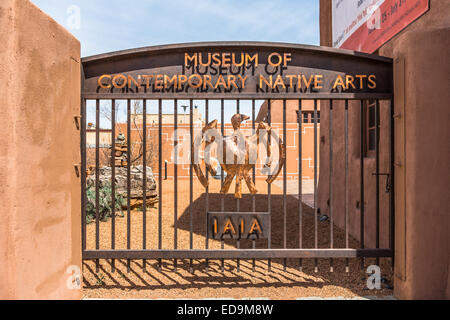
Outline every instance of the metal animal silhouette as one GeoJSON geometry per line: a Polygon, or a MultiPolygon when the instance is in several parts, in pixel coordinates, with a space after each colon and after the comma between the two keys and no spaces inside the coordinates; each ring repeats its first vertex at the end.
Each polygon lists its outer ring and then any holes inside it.
{"type": "MultiPolygon", "coordinates": [[[[267,139],[273,135],[278,142],[279,160],[276,169],[272,170],[273,174],[270,173],[266,181],[269,185],[277,178],[286,162],[286,148],[281,138],[277,138],[271,127],[267,123],[259,122],[255,135],[245,136],[240,129],[242,122],[248,120],[249,117],[241,114],[237,114],[232,117],[233,135],[224,138],[218,130],[218,121],[215,120],[206,125],[202,130],[201,134],[195,140],[191,149],[193,156],[191,161],[195,172],[199,180],[204,187],[208,187],[208,182],[199,164],[199,155],[193,152],[198,151],[198,147],[205,140],[205,150],[209,148],[214,142],[218,142],[219,148],[222,144],[222,156],[219,162],[222,168],[227,174],[220,193],[227,194],[234,178],[236,178],[235,189],[235,198],[242,198],[242,180],[244,180],[251,194],[259,193],[251,179],[251,171],[255,167],[259,154],[259,147],[260,143],[264,143],[267,147],[267,157],[264,167],[270,171],[273,161],[271,139],[267,139]]],[[[206,170],[214,176],[218,173],[210,164],[209,159],[205,159],[205,164],[206,170]]]]}

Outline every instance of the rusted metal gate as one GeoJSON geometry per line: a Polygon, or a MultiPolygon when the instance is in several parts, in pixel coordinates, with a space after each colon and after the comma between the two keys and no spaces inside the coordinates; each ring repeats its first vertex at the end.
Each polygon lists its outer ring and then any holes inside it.
{"type": "MultiPolygon", "coordinates": [[[[392,61],[387,58],[327,48],[285,44],[244,42],[200,43],[145,48],[96,56],[83,59],[81,150],[83,160],[81,174],[83,260],[111,259],[114,270],[114,259],[141,260],[153,260],[172,260],[176,267],[177,259],[192,259],[219,260],[223,264],[225,259],[262,259],[267,260],[276,259],[284,259],[284,266],[291,260],[298,261],[300,268],[302,259],[314,259],[317,269],[317,259],[347,259],[372,257],[390,257],[393,261],[394,243],[393,133],[392,61]],[[162,150],[167,147],[162,142],[163,104],[165,100],[173,100],[174,110],[173,129],[177,129],[179,100],[188,100],[189,115],[190,143],[194,143],[193,123],[194,101],[203,100],[205,104],[205,123],[209,122],[209,103],[213,100],[220,103],[221,115],[219,131],[224,136],[224,113],[226,101],[233,100],[239,115],[241,101],[250,101],[252,106],[252,130],[257,129],[255,101],[266,100],[267,116],[264,120],[270,126],[273,113],[282,114],[283,124],[281,139],[286,142],[286,113],[288,101],[296,101],[298,108],[298,157],[302,160],[302,106],[305,100],[314,100],[314,245],[306,248],[303,242],[302,162],[298,160],[298,212],[296,221],[287,221],[287,189],[287,165],[282,168],[283,238],[281,247],[272,248],[272,191],[269,183],[265,197],[267,211],[256,212],[255,195],[243,195],[253,198],[252,211],[242,212],[239,206],[240,200],[236,199],[236,212],[226,212],[225,207],[225,196],[220,196],[219,212],[210,212],[211,202],[209,187],[205,188],[204,219],[205,246],[201,248],[193,246],[193,224],[192,213],[195,172],[193,161],[189,165],[189,190],[178,190],[178,166],[175,158],[173,180],[174,198],[165,197],[161,186],[165,177],[162,150]],[[116,100],[126,100],[127,157],[131,157],[131,127],[130,122],[132,101],[140,100],[143,107],[142,129],[143,133],[143,198],[146,199],[147,181],[147,105],[149,100],[156,100],[158,105],[157,124],[159,130],[157,167],[158,217],[158,240],[153,247],[148,247],[146,226],[147,220],[147,205],[142,206],[142,248],[131,250],[130,239],[133,235],[130,217],[130,173],[131,161],[126,161],[127,177],[127,249],[115,249],[116,203],[112,204],[110,248],[100,250],[100,192],[99,188],[101,135],[100,100],[111,101],[111,146],[114,155],[116,150],[116,100]],[[321,133],[329,138],[329,191],[331,204],[335,193],[332,182],[335,162],[333,148],[333,115],[338,112],[344,115],[344,134],[341,138],[345,147],[345,183],[341,186],[345,191],[344,216],[345,247],[336,248],[334,244],[333,207],[328,211],[330,223],[328,248],[319,247],[317,191],[318,181],[318,107],[320,103],[322,113],[326,108],[329,113],[329,131],[321,133]],[[359,237],[361,248],[349,248],[350,229],[348,195],[349,191],[349,114],[354,106],[360,109],[360,197],[359,237]],[[376,245],[372,249],[365,246],[365,189],[364,172],[366,129],[365,107],[368,100],[374,103],[375,128],[374,132],[376,172],[372,174],[376,182],[376,245]],[[198,81],[217,80],[220,75],[231,75],[234,66],[224,68],[223,52],[226,60],[235,53],[244,59],[248,53],[249,65],[242,64],[235,74],[248,75],[245,87],[211,89],[206,86],[197,87],[198,81]],[[379,129],[380,101],[384,101],[390,115],[388,148],[390,165],[388,173],[380,172],[379,129]],[[189,249],[178,249],[178,196],[180,192],[190,192],[189,249]],[[386,190],[389,194],[389,248],[380,248],[380,178],[383,174],[388,176],[386,190]],[[88,249],[86,243],[87,174],[95,178],[95,248],[88,249]],[[235,229],[240,229],[239,221],[248,220],[246,225],[256,218],[261,232],[252,238],[247,231],[233,230],[230,235],[235,241],[235,249],[223,249],[224,237],[217,232],[218,224],[223,228],[223,218],[228,218],[235,229]],[[162,207],[165,202],[173,202],[173,216],[174,240],[172,249],[162,249],[162,219],[169,217],[162,207]],[[89,130],[95,137],[95,165],[91,168],[87,164],[86,135],[89,130]],[[319,85],[301,88],[301,78],[285,77],[291,73],[309,76],[320,74],[319,85]],[[287,223],[298,224],[298,247],[287,247],[287,223]],[[285,84],[269,88],[269,75],[281,75],[282,79],[298,80],[298,86],[285,84]],[[96,128],[88,128],[86,106],[90,100],[95,101],[96,128]],[[240,239],[244,236],[252,241],[252,248],[240,249],[240,239]],[[210,239],[221,239],[222,249],[209,249],[210,239]],[[222,66],[214,68],[205,57],[221,59],[222,66]],[[166,86],[164,81],[175,79],[175,85],[166,86]],[[352,75],[354,82],[346,85],[347,75],[352,75]],[[281,106],[274,110],[274,100],[282,101],[281,106]],[[334,86],[339,75],[345,82],[334,86]],[[257,243],[265,239],[265,249],[257,243]],[[240,216],[236,223],[232,221],[235,215],[240,216]],[[361,80],[361,85],[355,85],[357,79],[361,80]],[[209,73],[210,78],[201,77],[209,73]]],[[[111,202],[115,198],[115,183],[116,161],[111,161],[111,202]]],[[[252,181],[255,182],[255,168],[252,168],[252,181]]],[[[224,173],[221,169],[221,183],[224,184],[224,173]]],[[[212,178],[206,171],[206,180],[212,178]]]]}

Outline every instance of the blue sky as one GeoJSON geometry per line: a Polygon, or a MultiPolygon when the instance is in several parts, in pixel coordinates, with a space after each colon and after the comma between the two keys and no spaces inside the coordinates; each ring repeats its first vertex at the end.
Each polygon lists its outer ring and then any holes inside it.
{"type": "Polygon", "coordinates": [[[256,0],[252,1],[234,0],[169,0],[163,1],[145,0],[30,0],[75,35],[82,42],[82,56],[86,56],[125,49],[163,44],[202,41],[228,41],[233,40],[289,42],[315,45],[319,45],[319,0],[256,0]],[[70,14],[67,10],[73,5],[80,7],[80,29],[70,28],[70,14]]]}
{"type": "MultiPolygon", "coordinates": [[[[251,0],[169,0],[163,1],[145,0],[30,0],[32,2],[66,28],[81,41],[82,57],[126,49],[164,44],[205,41],[267,41],[297,43],[315,45],[319,45],[319,0],[251,0]],[[73,28],[73,13],[71,9],[74,5],[80,10],[79,28],[73,28]]],[[[95,105],[92,100],[87,103],[87,122],[95,123],[95,105]]],[[[210,107],[211,118],[220,119],[220,107],[217,102],[212,101],[210,107]]],[[[226,106],[225,119],[229,120],[236,110],[235,102],[228,102],[235,105],[226,106]]],[[[117,121],[122,122],[126,121],[125,104],[122,102],[117,121]]],[[[241,106],[241,112],[251,115],[251,106],[243,102],[241,106]]],[[[163,113],[173,113],[171,102],[164,102],[163,113]]],[[[149,103],[148,113],[157,112],[156,101],[149,103]]],[[[109,128],[111,123],[101,115],[101,127],[109,128]]],[[[204,101],[196,101],[201,113],[205,116],[204,101]]],[[[256,108],[257,113],[263,101],[259,101],[256,108]]],[[[183,113],[183,109],[179,106],[179,113],[183,113]]]]}

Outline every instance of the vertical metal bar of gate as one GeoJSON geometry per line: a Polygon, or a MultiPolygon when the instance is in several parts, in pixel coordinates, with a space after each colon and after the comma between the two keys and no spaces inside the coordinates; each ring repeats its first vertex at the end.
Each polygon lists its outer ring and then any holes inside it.
{"type": "MultiPolygon", "coordinates": [[[[329,127],[329,159],[330,163],[329,184],[329,192],[330,196],[329,200],[330,230],[329,229],[330,235],[330,248],[333,249],[334,247],[334,236],[333,229],[334,225],[333,216],[333,179],[334,171],[333,173],[334,168],[333,159],[333,100],[330,100],[329,127]]],[[[334,265],[332,257],[330,260],[330,272],[334,272],[334,265]]]]}
{"type": "MultiPolygon", "coordinates": [[[[131,150],[131,100],[127,98],[127,249],[130,250],[131,248],[131,211],[130,204],[131,182],[131,163],[132,159],[131,150]]],[[[131,260],[127,258],[127,272],[131,272],[131,260]]]]}
{"type": "MultiPolygon", "coordinates": [[[[115,227],[116,223],[115,219],[116,211],[116,192],[115,179],[116,169],[115,164],[116,146],[115,142],[116,130],[116,103],[114,99],[112,100],[111,121],[111,142],[112,146],[111,163],[112,172],[111,177],[111,193],[112,205],[111,238],[111,249],[114,250],[115,248],[115,227]]],[[[112,259],[111,264],[112,272],[115,272],[115,261],[116,260],[112,259]]]]}
{"type": "MultiPolygon", "coordinates": [[[[240,99],[237,99],[236,102],[236,108],[237,114],[240,114],[240,99]]],[[[240,212],[240,200],[238,197],[236,200],[236,211],[239,212],[240,212]]],[[[240,245],[240,241],[238,237],[238,249],[240,245]]],[[[239,268],[239,259],[238,261],[238,270],[239,268]]],[[[238,178],[238,176],[237,175],[236,178],[236,182],[238,178]]],[[[234,163],[237,164],[239,163],[234,163]]]]}
{"type": "MultiPolygon", "coordinates": [[[[193,140],[193,99],[190,99],[189,105],[190,111],[190,148],[190,168],[189,172],[190,190],[189,216],[189,237],[190,249],[193,249],[193,159],[194,159],[193,140]]],[[[190,271],[192,274],[193,268],[192,270],[193,259],[190,259],[189,266],[190,271]]]]}
{"type": "MultiPolygon", "coordinates": [[[[349,101],[345,99],[345,116],[344,114],[345,120],[345,248],[349,249],[349,184],[348,186],[349,178],[349,150],[348,146],[349,140],[349,132],[348,111],[348,107],[349,101]]],[[[349,260],[350,259],[346,258],[346,272],[349,273],[349,260]]]]}
{"type": "MultiPolygon", "coordinates": [[[[236,104],[236,108],[237,114],[240,114],[240,99],[237,99],[236,104]]],[[[240,200],[238,197],[236,200],[236,212],[240,212],[240,200]]],[[[236,264],[237,262],[237,272],[240,272],[240,259],[237,259],[236,264]]],[[[237,248],[238,249],[240,249],[240,238],[239,236],[236,242],[237,248]]],[[[241,160],[236,157],[235,158],[235,163],[236,165],[240,163],[237,163],[241,160]],[[237,160],[238,162],[236,162],[237,160]]],[[[243,182],[237,180],[239,179],[238,175],[236,175],[236,185],[239,181],[239,184],[243,182]]],[[[237,140],[236,143],[238,143],[237,140]]]]}
{"type": "MultiPolygon", "coordinates": [[[[147,101],[145,98],[143,101],[143,209],[143,247],[144,251],[147,248],[146,243],[146,236],[147,214],[147,157],[147,101]]],[[[145,272],[146,266],[146,261],[144,258],[142,262],[143,264],[143,269],[145,272]]]]}
{"type": "MultiPolygon", "coordinates": [[[[302,153],[303,149],[302,142],[302,99],[299,99],[298,104],[299,104],[298,113],[298,120],[297,118],[298,124],[298,195],[299,217],[299,248],[302,249],[303,247],[303,196],[302,198],[303,190],[303,186],[302,153]]],[[[299,262],[299,270],[301,273],[303,262],[300,257],[299,262]]]]}
{"type": "Polygon", "coordinates": [[[395,259],[395,196],[395,124],[394,115],[395,107],[394,100],[391,100],[389,110],[389,123],[390,145],[390,173],[389,212],[389,242],[390,242],[389,246],[391,251],[392,259],[392,267],[394,267],[395,259]]]}
{"type": "MultiPolygon", "coordinates": [[[[271,231],[271,227],[272,223],[271,224],[272,216],[271,195],[271,184],[268,184],[268,203],[269,223],[269,230],[271,231]]],[[[268,121],[267,121],[269,126],[271,126],[271,104],[272,102],[269,98],[268,103],[268,118],[267,116],[268,121]]],[[[268,132],[267,143],[267,147],[271,149],[271,144],[272,132],[270,132],[269,134],[268,132]]],[[[270,250],[271,246],[271,232],[270,233],[269,231],[268,240],[268,247],[270,250]]],[[[268,270],[270,273],[271,269],[271,259],[268,259],[268,270]]],[[[269,170],[271,169],[270,167],[269,170]]]]}
{"type": "MultiPolygon", "coordinates": [[[[285,162],[283,168],[283,248],[287,250],[287,168],[288,160],[285,156],[285,162]]],[[[287,105],[286,99],[283,99],[283,142],[286,146],[288,144],[286,143],[287,139],[286,116],[286,107],[287,109],[286,103],[287,105]]],[[[286,271],[287,265],[287,259],[284,259],[283,264],[284,271],[286,271]]],[[[279,158],[278,161],[282,161],[279,158]]]]}
{"type": "MultiPolygon", "coordinates": [[[[317,117],[318,117],[317,103],[317,99],[314,99],[314,240],[314,245],[315,249],[318,249],[318,219],[317,196],[317,186],[318,174],[317,169],[318,147],[317,143],[318,133],[317,117]]],[[[318,260],[316,257],[314,260],[314,268],[315,272],[318,272],[318,260]]]]}
{"type": "MultiPolygon", "coordinates": [[[[206,179],[208,183],[205,190],[206,194],[205,203],[205,217],[207,217],[209,209],[209,171],[206,169],[205,171],[206,179]]],[[[208,223],[208,219],[204,219],[206,220],[205,231],[206,238],[205,241],[205,248],[209,250],[209,236],[208,223]]],[[[209,102],[208,98],[205,102],[205,124],[207,125],[209,122],[209,102]]],[[[209,265],[209,261],[210,260],[206,259],[206,269],[208,269],[209,265]]],[[[206,153],[205,155],[205,161],[209,161],[209,157],[206,156],[206,153]]],[[[206,163],[207,166],[210,163],[206,163]]]]}
{"type": "MultiPolygon", "coordinates": [[[[99,200],[100,196],[99,191],[99,155],[100,133],[100,108],[99,106],[100,102],[97,98],[96,103],[96,127],[95,131],[96,139],[96,149],[95,153],[96,155],[95,166],[96,164],[95,171],[96,176],[95,191],[95,198],[96,216],[95,221],[96,225],[95,238],[95,244],[96,250],[99,250],[99,214],[100,216],[99,209],[99,200]]],[[[96,272],[99,272],[99,261],[97,258],[96,263],[96,272]]]]}
{"type": "MultiPolygon", "coordinates": [[[[221,131],[222,137],[225,137],[225,133],[224,114],[224,99],[221,99],[221,131]]],[[[221,196],[221,211],[224,212],[225,210],[225,196],[223,193],[221,196]]],[[[221,169],[221,187],[223,186],[224,182],[224,171],[222,167],[221,169]]],[[[223,151],[222,155],[222,163],[225,163],[226,159],[226,155],[223,151]]],[[[221,271],[224,272],[224,259],[221,259],[221,271]]],[[[221,239],[221,248],[223,251],[224,247],[224,241],[225,240],[221,239]]],[[[225,145],[223,142],[223,150],[224,152],[225,150],[225,145]]]]}
{"type": "MultiPolygon", "coordinates": [[[[162,101],[160,98],[158,101],[158,112],[159,142],[158,141],[159,147],[159,161],[158,165],[159,175],[159,194],[158,217],[158,249],[161,250],[162,248],[162,215],[163,199],[163,195],[162,188],[163,190],[162,182],[163,178],[162,177],[162,158],[163,154],[162,143],[162,101]]],[[[158,258],[158,267],[161,268],[162,266],[162,260],[158,258]]]]}
{"type": "MultiPolygon", "coordinates": [[[[361,248],[364,248],[364,209],[365,211],[364,204],[364,156],[365,158],[364,149],[364,137],[365,137],[364,133],[365,127],[364,122],[365,118],[364,107],[364,101],[360,99],[360,240],[361,248]]],[[[364,269],[364,258],[361,258],[361,268],[364,269]]]]}
{"type": "MultiPolygon", "coordinates": [[[[255,129],[255,101],[256,100],[252,99],[252,134],[256,134],[255,129]]],[[[256,162],[252,170],[252,179],[256,187],[256,162]]],[[[252,198],[252,212],[256,212],[256,197],[253,193],[252,198]]],[[[252,271],[254,272],[256,268],[256,259],[253,259],[252,264],[252,271]]],[[[252,238],[252,249],[256,249],[256,240],[252,238]]]]}
{"type": "MultiPolygon", "coordinates": [[[[380,204],[380,188],[379,173],[380,175],[379,169],[380,165],[379,148],[379,128],[378,130],[379,124],[379,101],[377,98],[375,109],[375,142],[376,164],[375,174],[376,182],[376,238],[376,249],[380,248],[380,204]]],[[[380,266],[380,260],[377,256],[376,261],[376,265],[380,266]]]]}
{"type": "MultiPolygon", "coordinates": [[[[179,100],[175,99],[174,104],[174,151],[175,149],[174,156],[174,249],[176,250],[178,247],[178,131],[178,101],[179,100]]],[[[174,266],[175,272],[177,269],[177,259],[174,259],[174,266]]]]}

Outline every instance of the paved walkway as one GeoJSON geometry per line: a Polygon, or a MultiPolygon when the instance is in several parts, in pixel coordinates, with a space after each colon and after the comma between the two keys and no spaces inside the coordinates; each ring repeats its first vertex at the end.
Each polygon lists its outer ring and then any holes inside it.
{"type": "Polygon", "coordinates": [[[299,298],[295,300],[398,300],[393,296],[384,296],[380,297],[374,296],[362,296],[360,297],[353,297],[349,298],[343,297],[323,298],[319,297],[315,297],[299,298]]]}
{"type": "MultiPolygon", "coordinates": [[[[313,297],[297,298],[296,300],[302,301],[309,300],[383,300],[387,301],[392,300],[398,300],[393,296],[381,296],[383,297],[372,296],[350,297],[352,298],[342,297],[323,298],[321,297],[313,297]]],[[[250,301],[259,300],[271,300],[267,298],[249,298],[245,299],[223,298],[207,298],[205,299],[200,299],[205,301],[210,300],[216,300],[220,301],[225,300],[246,300],[250,301]]],[[[123,299],[117,299],[85,298],[82,300],[125,300],[123,299]]],[[[127,300],[145,300],[149,301],[153,300],[160,301],[165,301],[168,299],[124,299],[127,300]]],[[[172,300],[188,300],[197,301],[197,299],[186,299],[182,298],[180,299],[169,299],[172,300]]]]}

